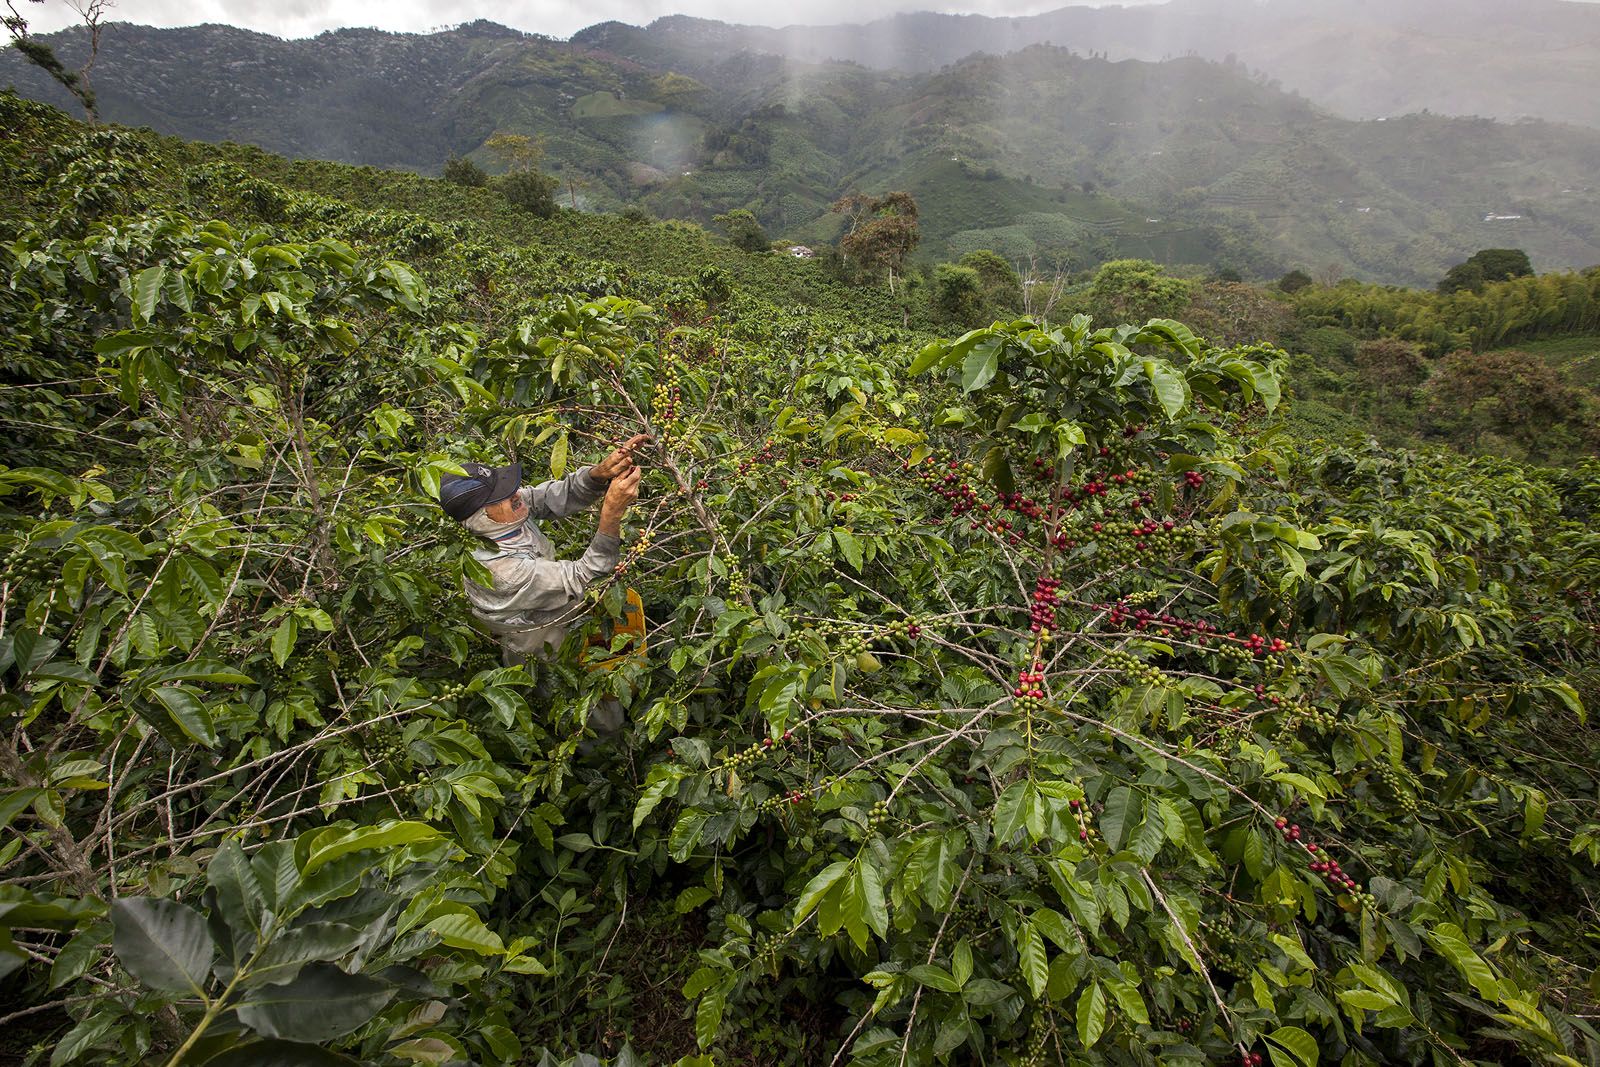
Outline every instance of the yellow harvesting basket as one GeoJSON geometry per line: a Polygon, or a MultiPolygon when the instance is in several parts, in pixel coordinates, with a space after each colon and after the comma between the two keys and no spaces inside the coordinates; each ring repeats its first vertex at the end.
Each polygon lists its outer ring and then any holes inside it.
{"type": "Polygon", "coordinates": [[[628,588],[625,592],[621,619],[602,618],[599,630],[588,638],[583,659],[586,670],[615,670],[632,660],[643,660],[647,654],[646,622],[642,599],[636,589],[628,588]],[[616,636],[626,635],[632,640],[626,650],[613,655],[609,654],[616,636]],[[604,654],[604,658],[595,659],[595,654],[604,654]]]}

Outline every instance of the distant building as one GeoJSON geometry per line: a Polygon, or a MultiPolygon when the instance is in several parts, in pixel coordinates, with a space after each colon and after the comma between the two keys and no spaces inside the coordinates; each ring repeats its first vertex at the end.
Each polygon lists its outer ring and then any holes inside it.
{"type": "Polygon", "coordinates": [[[793,245],[786,249],[787,253],[793,257],[805,259],[814,258],[816,254],[812,248],[802,245],[793,245]]]}

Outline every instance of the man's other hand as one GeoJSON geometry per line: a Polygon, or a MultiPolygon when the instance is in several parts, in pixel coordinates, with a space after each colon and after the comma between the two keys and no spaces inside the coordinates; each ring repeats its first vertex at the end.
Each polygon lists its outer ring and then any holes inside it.
{"type": "Polygon", "coordinates": [[[631,504],[637,499],[643,471],[635,466],[611,480],[602,504],[598,528],[602,533],[620,537],[622,519],[631,504]]]}
{"type": "Polygon", "coordinates": [[[591,473],[593,477],[605,481],[611,480],[636,469],[634,454],[636,450],[654,442],[654,438],[648,434],[637,434],[592,467],[591,473]]]}

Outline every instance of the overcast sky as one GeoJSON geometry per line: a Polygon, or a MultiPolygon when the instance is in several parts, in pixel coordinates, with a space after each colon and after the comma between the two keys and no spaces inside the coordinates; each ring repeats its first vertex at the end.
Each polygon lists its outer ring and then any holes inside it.
{"type": "MultiPolygon", "coordinates": [[[[289,37],[308,36],[337,27],[368,26],[421,33],[439,26],[486,18],[524,30],[565,37],[579,29],[608,19],[643,24],[666,14],[687,14],[733,22],[774,25],[862,22],[902,11],[927,10],[1004,15],[1032,14],[1076,3],[1098,4],[1104,0],[970,0],[956,3],[927,0],[810,0],[790,4],[752,3],[747,0],[533,0],[508,5],[484,0],[261,0],[113,0],[112,20],[160,26],[224,23],[289,37]]],[[[77,17],[65,0],[19,3],[15,4],[29,19],[36,32],[45,32],[75,23],[77,17]]],[[[1119,0],[1125,5],[1155,0],[1119,0]]]]}

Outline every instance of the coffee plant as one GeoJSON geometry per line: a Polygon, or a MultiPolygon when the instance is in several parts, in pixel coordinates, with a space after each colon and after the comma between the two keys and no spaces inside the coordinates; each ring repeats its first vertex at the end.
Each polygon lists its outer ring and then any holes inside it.
{"type": "MultiPolygon", "coordinates": [[[[31,136],[0,143],[1,176],[24,209],[4,224],[0,414],[9,441],[0,489],[0,964],[4,1027],[34,1026],[29,1062],[202,1064],[599,1063],[1389,1064],[1596,1063],[1598,754],[1584,708],[1600,687],[1598,472],[1295,441],[1281,430],[1283,352],[1217,347],[1179,323],[1005,322],[945,340],[772,303],[717,267],[672,278],[609,264],[546,286],[551,268],[420,218],[389,218],[253,177],[243,161],[171,174],[152,162],[95,168],[94,153],[131,160],[128,146],[11,100],[2,106],[31,136]],[[590,591],[594,611],[551,663],[508,669],[464,609],[470,538],[433,503],[441,473],[511,455],[560,477],[638,431],[657,437],[615,576],[590,591]],[[648,651],[596,668],[587,644],[633,588],[649,616],[648,651]],[[585,724],[601,699],[627,709],[624,733],[595,739],[585,724]],[[111,173],[94,217],[70,209],[111,173]]],[[[576,519],[550,528],[567,553],[591,532],[576,519]]]]}

